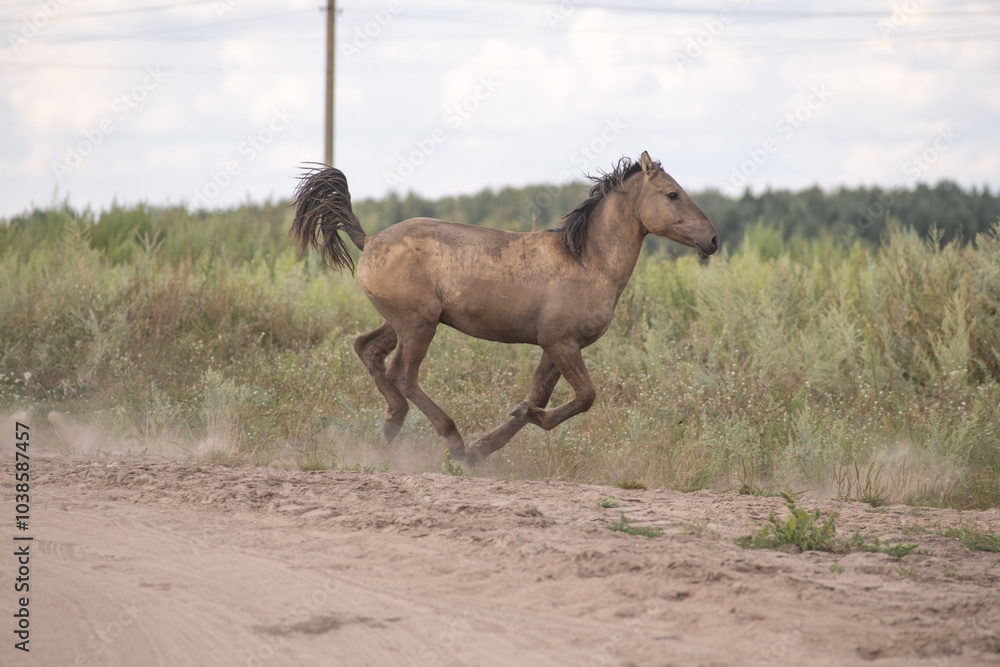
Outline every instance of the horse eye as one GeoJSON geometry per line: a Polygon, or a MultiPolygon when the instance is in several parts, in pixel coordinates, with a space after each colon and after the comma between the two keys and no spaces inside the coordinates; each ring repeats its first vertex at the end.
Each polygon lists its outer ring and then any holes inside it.
{"type": "Polygon", "coordinates": [[[669,192],[668,194],[667,192],[667,197],[672,200],[676,200],[679,196],[677,192],[669,192]]]}

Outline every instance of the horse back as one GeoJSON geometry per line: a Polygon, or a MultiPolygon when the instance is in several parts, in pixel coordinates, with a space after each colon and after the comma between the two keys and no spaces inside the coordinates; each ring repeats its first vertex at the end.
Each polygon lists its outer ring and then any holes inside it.
{"type": "Polygon", "coordinates": [[[596,298],[594,279],[563,249],[557,235],[544,232],[520,233],[425,218],[405,220],[367,239],[358,268],[358,280],[373,305],[391,324],[395,319],[441,322],[474,337],[510,343],[542,343],[551,336],[565,336],[565,329],[580,330],[582,338],[596,338],[606,329],[616,299],[596,298]]]}

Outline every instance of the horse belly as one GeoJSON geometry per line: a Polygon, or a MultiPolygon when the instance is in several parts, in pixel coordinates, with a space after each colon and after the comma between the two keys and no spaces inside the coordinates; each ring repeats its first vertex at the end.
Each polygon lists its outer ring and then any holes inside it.
{"type": "Polygon", "coordinates": [[[492,280],[482,277],[466,276],[464,280],[449,280],[450,285],[442,290],[442,303],[441,322],[473,337],[507,343],[537,343],[537,326],[539,310],[533,290],[510,280],[492,280]]]}

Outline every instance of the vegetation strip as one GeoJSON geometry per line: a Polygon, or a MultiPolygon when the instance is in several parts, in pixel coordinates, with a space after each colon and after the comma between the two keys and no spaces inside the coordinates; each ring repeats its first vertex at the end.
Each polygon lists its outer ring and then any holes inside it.
{"type": "MultiPolygon", "coordinates": [[[[703,488],[769,494],[797,483],[843,500],[982,508],[1000,506],[1000,232],[968,228],[964,242],[943,243],[894,223],[880,229],[880,242],[842,236],[836,227],[799,234],[792,226],[760,224],[738,229],[719,219],[724,249],[704,265],[689,253],[675,260],[653,254],[640,262],[601,344],[588,349],[585,358],[603,398],[586,416],[549,432],[526,427],[485,471],[491,475],[693,490],[703,488]]],[[[350,347],[353,337],[379,323],[350,277],[321,272],[315,257],[298,266],[286,235],[291,212],[276,204],[199,213],[140,205],[93,213],[61,205],[29,212],[0,224],[0,406],[9,413],[23,409],[54,445],[85,442],[94,449],[195,453],[208,462],[324,467],[401,465],[399,449],[380,446],[381,400],[350,347]]],[[[454,414],[461,414],[465,432],[487,431],[498,424],[495,406],[521,399],[539,359],[532,351],[461,338],[442,326],[423,383],[454,414]]],[[[411,444],[440,470],[440,449],[427,422],[414,415],[411,444]]],[[[956,211],[970,213],[983,202],[952,191],[956,211]]],[[[377,214],[411,216],[417,207],[400,200],[377,214]]],[[[367,229],[379,229],[375,208],[356,207],[367,229]]],[[[430,212],[462,220],[460,205],[430,212]]],[[[562,382],[551,401],[566,400],[562,382]]]]}

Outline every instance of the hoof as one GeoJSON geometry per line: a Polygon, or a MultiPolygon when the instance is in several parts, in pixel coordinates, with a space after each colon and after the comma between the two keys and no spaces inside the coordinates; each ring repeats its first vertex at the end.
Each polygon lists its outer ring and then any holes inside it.
{"type": "Polygon", "coordinates": [[[461,450],[448,450],[451,460],[456,463],[469,466],[474,466],[486,458],[487,456],[478,451],[476,447],[466,446],[461,450]]]}
{"type": "Polygon", "coordinates": [[[402,424],[388,421],[384,421],[382,427],[382,431],[386,441],[391,443],[401,430],[402,424]]]}
{"type": "MultiPolygon", "coordinates": [[[[469,448],[464,448],[460,450],[446,450],[447,457],[446,461],[450,460],[451,464],[454,466],[459,466],[459,470],[464,465],[467,469],[473,465],[476,459],[469,448]]],[[[445,472],[449,472],[446,463],[445,472]]]]}

